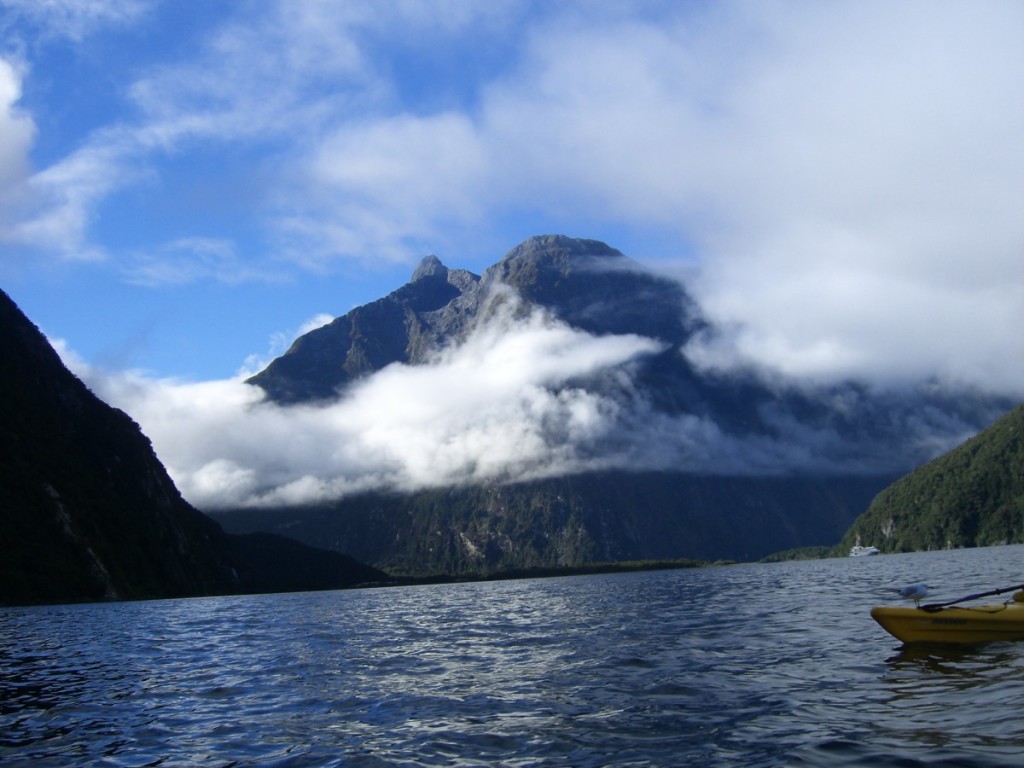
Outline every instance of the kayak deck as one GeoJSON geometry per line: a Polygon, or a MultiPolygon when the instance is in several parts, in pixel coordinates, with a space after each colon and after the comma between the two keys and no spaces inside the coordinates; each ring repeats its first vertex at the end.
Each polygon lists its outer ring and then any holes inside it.
{"type": "Polygon", "coordinates": [[[916,607],[876,607],[871,609],[871,616],[889,633],[905,643],[976,644],[998,641],[1024,639],[1024,603],[1018,602],[961,607],[945,607],[932,611],[916,607]]]}

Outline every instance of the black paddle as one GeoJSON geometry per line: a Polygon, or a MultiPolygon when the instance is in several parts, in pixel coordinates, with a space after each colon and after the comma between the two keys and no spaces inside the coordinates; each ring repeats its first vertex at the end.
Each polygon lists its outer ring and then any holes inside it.
{"type": "Polygon", "coordinates": [[[957,599],[939,603],[934,603],[920,606],[921,610],[932,612],[936,612],[945,607],[967,601],[1000,594],[1011,591],[1024,589],[1024,585],[1016,585],[965,596],[957,599]]]}

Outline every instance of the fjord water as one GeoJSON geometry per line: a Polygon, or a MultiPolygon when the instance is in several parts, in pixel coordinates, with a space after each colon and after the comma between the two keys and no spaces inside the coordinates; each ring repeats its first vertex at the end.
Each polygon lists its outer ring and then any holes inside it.
{"type": "Polygon", "coordinates": [[[869,619],[870,606],[894,600],[886,588],[926,580],[938,600],[1021,582],[1024,545],[997,548],[615,575],[263,596],[8,609],[0,610],[0,763],[5,765],[224,766],[979,765],[1019,765],[1024,759],[1024,643],[995,644],[971,650],[904,650],[869,619]]]}

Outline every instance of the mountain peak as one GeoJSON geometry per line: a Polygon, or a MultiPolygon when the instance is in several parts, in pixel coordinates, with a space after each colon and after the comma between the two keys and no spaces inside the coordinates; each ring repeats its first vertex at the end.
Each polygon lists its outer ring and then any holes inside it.
{"type": "Polygon", "coordinates": [[[505,262],[518,259],[530,259],[547,256],[568,259],[575,257],[624,257],[621,252],[600,241],[587,239],[575,238],[558,234],[548,234],[531,237],[508,252],[501,261],[505,262]]]}
{"type": "Polygon", "coordinates": [[[575,327],[598,335],[633,333],[663,340],[675,344],[682,344],[699,322],[699,311],[679,284],[654,274],[632,261],[621,252],[600,241],[557,235],[543,235],[528,239],[511,250],[484,274],[485,284],[497,282],[512,287],[528,302],[542,306],[575,327]]]}
{"type": "Polygon", "coordinates": [[[439,277],[443,279],[447,278],[448,269],[440,260],[436,255],[429,255],[423,258],[412,275],[411,282],[415,282],[428,277],[439,277]]]}
{"type": "Polygon", "coordinates": [[[573,327],[595,334],[633,334],[657,339],[678,348],[701,323],[698,310],[680,285],[651,273],[603,242],[558,235],[541,235],[520,243],[480,277],[464,269],[448,269],[436,255],[427,256],[418,264],[411,281],[381,299],[350,311],[343,317],[296,340],[289,350],[247,381],[262,388],[277,403],[295,403],[335,397],[339,389],[392,363],[419,364],[431,359],[432,351],[462,340],[486,315],[485,306],[489,288],[497,283],[514,289],[528,306],[540,307],[573,327]]]}
{"type": "Polygon", "coordinates": [[[624,265],[629,261],[621,252],[600,241],[549,234],[530,238],[508,251],[500,261],[485,272],[485,282],[496,280],[511,286],[528,295],[537,283],[556,284],[571,276],[597,272],[624,265]]]}

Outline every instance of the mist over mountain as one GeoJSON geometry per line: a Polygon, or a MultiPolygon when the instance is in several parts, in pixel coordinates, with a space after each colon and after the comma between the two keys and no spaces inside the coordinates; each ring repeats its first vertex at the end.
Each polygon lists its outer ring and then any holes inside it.
{"type": "Polygon", "coordinates": [[[274,418],[281,447],[250,451],[251,467],[267,467],[266,472],[218,466],[235,481],[234,506],[223,496],[210,508],[230,530],[276,530],[401,571],[483,571],[509,567],[570,565],[596,558],[688,557],[750,559],[789,547],[832,543],[892,478],[933,457],[986,426],[1013,404],[1000,398],[926,382],[913,387],[884,388],[864,382],[825,383],[789,380],[750,368],[727,372],[699,365],[701,345],[717,343],[718,333],[680,283],[649,271],[603,243],[554,235],[524,241],[479,276],[425,258],[408,284],[309,333],[247,382],[266,395],[247,400],[248,412],[274,418]]]}
{"type": "MultiPolygon", "coordinates": [[[[718,332],[702,318],[699,308],[679,283],[647,271],[604,243],[558,236],[530,238],[479,276],[445,267],[435,256],[425,259],[406,286],[299,338],[287,352],[247,381],[263,389],[270,401],[280,405],[308,404],[361,396],[374,388],[374,376],[416,378],[408,368],[428,368],[457,386],[462,363],[500,368],[510,360],[522,369],[519,378],[555,397],[563,407],[538,412],[532,435],[550,447],[568,448],[573,460],[552,473],[611,467],[634,470],[676,470],[715,474],[766,475],[799,472],[885,473],[904,471],[954,445],[1004,412],[1013,403],[925,383],[912,390],[882,390],[861,382],[821,385],[763,377],[753,370],[725,373],[701,368],[692,361],[690,351],[718,332]],[[586,411],[589,429],[572,432],[571,414],[586,411]],[[542,341],[561,334],[573,340],[560,346],[542,341]],[[593,364],[577,365],[583,356],[593,364]]],[[[432,381],[418,392],[405,392],[406,407],[431,409],[432,381]]],[[[490,402],[477,409],[481,422],[494,422],[490,402]]],[[[463,415],[469,430],[474,422],[472,406],[463,415]]],[[[529,408],[515,417],[530,422],[529,408]]],[[[506,394],[495,388],[493,401],[506,394]]]]}

